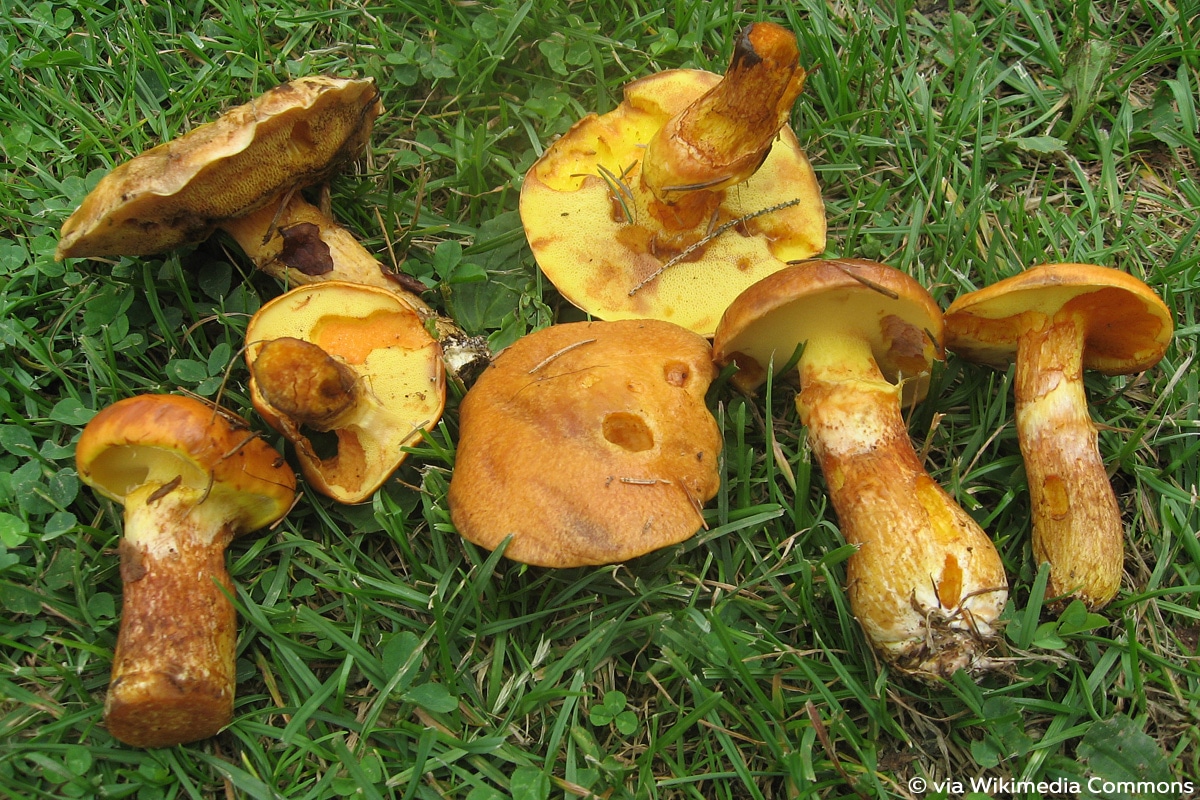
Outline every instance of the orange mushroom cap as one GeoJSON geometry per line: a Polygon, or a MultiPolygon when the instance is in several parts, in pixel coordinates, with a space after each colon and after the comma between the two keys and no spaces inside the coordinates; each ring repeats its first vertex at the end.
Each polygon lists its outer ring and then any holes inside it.
{"type": "Polygon", "coordinates": [[[800,263],[766,277],[739,296],[725,312],[714,340],[714,359],[721,364],[736,362],[741,369],[734,381],[743,389],[753,389],[764,381],[769,363],[778,372],[801,344],[816,335],[838,330],[868,339],[880,370],[889,381],[904,381],[904,403],[922,400],[928,390],[931,363],[943,356],[944,327],[941,310],[925,289],[910,276],[884,265],[858,259],[833,259],[800,263]]]}
{"type": "Polygon", "coordinates": [[[294,500],[295,477],[278,452],[240,421],[231,422],[228,413],[191,397],[171,395],[140,395],[120,401],[101,410],[86,426],[76,447],[76,463],[81,480],[103,496],[122,504],[128,495],[149,483],[167,484],[178,476],[184,486],[205,493],[205,502],[227,509],[237,536],[269,525],[284,516],[294,500]]]}
{"type": "Polygon", "coordinates": [[[524,563],[550,567],[567,567],[620,562],[684,540],[703,527],[702,505],[717,492],[721,434],[703,399],[715,372],[706,340],[670,323],[646,320],[560,324],[523,337],[500,354],[469,391],[460,408],[460,437],[448,500],[452,519],[463,538],[493,550],[511,535],[505,556],[524,563]]]}
{"type": "Polygon", "coordinates": [[[1162,359],[1173,333],[1172,314],[1160,297],[1144,282],[1120,270],[1088,264],[1062,263],[1039,265],[958,298],[946,309],[947,347],[967,360],[1001,367],[1015,360],[1018,340],[1028,314],[1039,314],[1051,318],[1063,310],[1080,318],[1086,327],[1083,366],[1112,376],[1146,370],[1162,359]]]}

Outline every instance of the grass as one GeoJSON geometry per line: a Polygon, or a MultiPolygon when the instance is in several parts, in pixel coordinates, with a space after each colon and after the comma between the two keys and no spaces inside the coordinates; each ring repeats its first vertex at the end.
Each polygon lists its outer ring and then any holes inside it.
{"type": "MultiPolygon", "coordinates": [[[[1200,19],[1191,3],[1136,2],[797,2],[762,8],[702,2],[300,4],[287,0],[249,4],[8,0],[0,29],[0,364],[0,794],[6,797],[269,798],[735,798],[968,796],[972,779],[1083,782],[1083,796],[1159,797],[1115,781],[1193,779],[1200,773],[1200,508],[1197,342],[1200,19]],[[239,612],[237,720],[215,740],[148,752],[120,746],[102,727],[102,706],[120,612],[119,510],[81,486],[72,459],[79,428],[102,406],[136,393],[186,391],[221,400],[253,418],[238,353],[248,314],[281,290],[221,239],[159,257],[53,262],[58,227],[97,179],[114,165],[289,78],[312,73],[374,76],[386,108],[361,169],[333,181],[332,209],[382,259],[436,286],[428,298],[499,347],[535,328],[577,316],[538,275],[515,214],[521,176],[550,141],[584,113],[612,109],[626,80],[672,66],[723,70],[737,29],[761,17],[792,27],[813,73],[792,117],[826,194],[830,254],[880,258],[918,277],[941,302],[1041,261],[1076,260],[1114,265],[1148,281],[1176,312],[1176,337],[1162,364],[1138,377],[1087,377],[1092,410],[1128,528],[1123,590],[1100,617],[1049,611],[1028,544],[1029,506],[1012,421],[1011,375],[948,360],[909,426],[935,477],[995,536],[1013,585],[999,676],[920,686],[890,674],[865,645],[842,592],[846,548],[785,384],[752,401],[724,387],[711,400],[725,437],[721,494],[706,509],[708,528],[686,544],[611,568],[554,571],[522,567],[460,540],[444,503],[457,433],[456,394],[439,428],[369,504],[345,508],[310,494],[275,531],[235,543],[229,556],[239,612]],[[488,271],[484,284],[446,281],[464,263],[488,271]]],[[[1060,796],[1063,786],[1028,790],[992,783],[991,795],[1060,796]]]]}

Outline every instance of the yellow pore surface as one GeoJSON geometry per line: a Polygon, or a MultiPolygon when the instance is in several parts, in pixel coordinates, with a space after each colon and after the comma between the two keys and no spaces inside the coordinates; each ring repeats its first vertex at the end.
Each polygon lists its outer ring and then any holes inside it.
{"type": "Polygon", "coordinates": [[[646,144],[665,123],[721,80],[719,75],[695,70],[671,70],[626,85],[624,102],[609,114],[585,117],[547,151],[526,176],[519,206],[528,238],[540,268],[569,301],[596,317],[608,320],[649,318],[672,322],[702,335],[711,335],[724,310],[742,290],[791,261],[811,257],[825,249],[825,213],[815,175],[790,128],[784,126],[761,168],[745,182],[706,195],[699,203],[664,206],[641,184],[640,165],[646,144]],[[797,203],[735,225],[641,287],[637,286],[717,226],[798,199],[797,203]]]}

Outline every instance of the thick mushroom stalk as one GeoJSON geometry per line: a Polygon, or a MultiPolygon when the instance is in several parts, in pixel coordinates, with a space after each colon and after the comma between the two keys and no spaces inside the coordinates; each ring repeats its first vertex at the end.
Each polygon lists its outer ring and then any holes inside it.
{"type": "Polygon", "coordinates": [[[388,409],[355,371],[314,344],[289,336],[263,343],[253,363],[253,373],[257,391],[270,407],[289,419],[295,426],[319,432],[327,432],[350,428],[369,431],[404,429],[416,434],[412,418],[388,409]]]}
{"type": "Polygon", "coordinates": [[[642,181],[662,203],[675,203],[688,193],[700,190],[714,191],[745,180],[759,169],[781,128],[786,124],[794,103],[803,88],[806,72],[799,64],[799,53],[794,35],[773,23],[761,23],[745,28],[738,37],[730,66],[720,82],[662,127],[649,142],[641,167],[642,181]]]}
{"type": "Polygon", "coordinates": [[[119,546],[123,599],[121,620],[105,707],[106,726],[115,738],[135,746],[156,747],[211,737],[232,719],[235,681],[236,612],[229,598],[234,592],[223,554],[234,536],[228,510],[201,503],[203,489],[184,486],[174,480],[149,484],[126,497],[123,538],[119,546]]]}
{"type": "Polygon", "coordinates": [[[901,669],[920,675],[950,676],[956,669],[977,667],[987,641],[995,636],[993,624],[1006,596],[1006,581],[999,557],[985,533],[925,471],[914,451],[901,411],[900,387],[887,381],[879,370],[866,340],[818,338],[807,341],[800,363],[801,392],[795,401],[827,485],[845,539],[859,548],[847,565],[847,585],[852,609],[872,644],[901,669]]]}
{"type": "Polygon", "coordinates": [[[349,367],[330,356],[319,346],[294,337],[281,337],[264,343],[252,365],[253,376],[262,395],[274,408],[297,423],[322,432],[330,431],[357,415],[356,407],[363,394],[357,375],[349,367]]]}
{"type": "Polygon", "coordinates": [[[1117,270],[1082,264],[1049,264],[1036,267],[955,300],[946,313],[949,347],[964,358],[1000,366],[1015,361],[1016,428],[1029,486],[1033,530],[1032,549],[1037,563],[1050,563],[1049,595],[1079,599],[1095,610],[1107,605],[1118,591],[1123,570],[1124,532],[1119,506],[1098,448],[1098,432],[1089,415],[1082,373],[1088,367],[1109,374],[1124,374],[1150,368],[1161,358],[1174,330],[1169,310],[1147,285],[1117,270]]]}
{"type": "Polygon", "coordinates": [[[1082,360],[1085,326],[1068,313],[1061,320],[1034,315],[1018,342],[1014,390],[1016,399],[1015,417],[1019,444],[1026,469],[1033,519],[1032,547],[1036,561],[1053,564],[1048,589],[1051,595],[1074,595],[1095,609],[1106,605],[1119,589],[1123,564],[1123,525],[1117,501],[1099,452],[1097,430],[1090,417],[1084,389],[1082,360]]]}
{"type": "Polygon", "coordinates": [[[725,313],[714,339],[714,357],[718,363],[736,362],[747,375],[743,388],[764,380],[768,366],[785,362],[803,345],[799,362],[800,394],[795,398],[846,540],[859,548],[846,565],[851,608],[872,646],[900,671],[922,678],[948,677],[958,669],[983,670],[991,665],[985,654],[996,634],[995,624],[1008,595],[1003,563],[987,535],[926,472],[909,439],[901,409],[925,396],[932,361],[941,354],[943,324],[940,309],[924,289],[908,276],[882,264],[857,260],[806,262],[773,274],[741,294],[725,313]]]}
{"type": "Polygon", "coordinates": [[[230,597],[234,590],[225,562],[225,550],[233,538],[273,523],[286,513],[294,499],[295,477],[274,449],[209,405],[188,397],[139,395],[102,410],[86,427],[75,450],[80,477],[100,494],[125,505],[125,532],[119,546],[121,577],[124,589],[121,621],[105,708],[106,725],[115,738],[138,747],[164,747],[211,737],[232,720],[235,687],[236,616],[230,597]]]}
{"type": "Polygon", "coordinates": [[[251,213],[224,221],[220,227],[233,238],[258,269],[291,285],[302,285],[325,281],[341,281],[380,287],[402,294],[406,300],[427,314],[432,314],[429,307],[413,292],[425,289],[416,281],[389,270],[364,247],[352,233],[296,192],[285,192],[272,199],[268,204],[251,213]]]}

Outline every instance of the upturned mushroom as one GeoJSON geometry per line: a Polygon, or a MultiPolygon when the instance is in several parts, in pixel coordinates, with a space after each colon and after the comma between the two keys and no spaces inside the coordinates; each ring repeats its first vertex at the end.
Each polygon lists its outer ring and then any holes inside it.
{"type": "Polygon", "coordinates": [[[717,464],[722,442],[718,426],[705,404],[705,393],[715,373],[707,340],[670,323],[647,320],[558,324],[527,335],[499,354],[466,395],[460,407],[460,436],[449,493],[450,517],[463,538],[494,551],[510,535],[504,556],[520,562],[549,568],[618,563],[685,540],[703,527],[702,507],[719,489],[717,464]]]}
{"type": "Polygon", "coordinates": [[[736,363],[751,375],[748,386],[760,381],[772,367],[781,368],[801,346],[797,407],[823,474],[845,539],[858,548],[847,564],[847,587],[852,609],[872,646],[901,671],[923,678],[948,676],[958,669],[979,670],[990,665],[985,655],[1007,596],[1007,582],[1000,556],[982,528],[927,474],[912,446],[902,414],[903,404],[915,403],[926,395],[932,362],[942,354],[942,312],[926,291],[910,277],[885,265],[859,260],[828,260],[803,263],[772,274],[741,294],[724,314],[714,339],[714,358],[720,364],[736,363]]]}
{"type": "Polygon", "coordinates": [[[1174,328],[1169,308],[1145,283],[1121,271],[1089,264],[1043,264],[956,299],[946,312],[948,347],[964,359],[1002,367],[1015,361],[1014,395],[1017,437],[1026,470],[1033,520],[1032,548],[1036,561],[1050,563],[1049,594],[1079,599],[1095,610],[1107,605],[1118,591],[1123,570],[1124,532],[1120,510],[1098,447],[1098,432],[1089,415],[1082,372],[1089,368],[1111,376],[1147,370],[1163,358],[1174,328]]]}
{"type": "Polygon", "coordinates": [[[401,285],[348,231],[303,198],[299,189],[325,181],[363,150],[382,107],[374,81],[310,76],[285,83],[174,140],[162,144],[123,163],[104,177],[63,225],[55,258],[156,254],[206,239],[218,229],[229,233],[259,269],[293,284],[327,280],[344,280],[396,289],[401,285]]]}
{"type": "Polygon", "coordinates": [[[815,175],[786,121],[805,80],[794,35],[776,24],[758,22],[740,33],[725,77],[697,70],[670,70],[637,80],[625,86],[623,102],[612,112],[584,117],[549,148],[527,173],[521,192],[520,214],[539,267],[567,300],[592,315],[605,320],[651,318],[673,322],[702,335],[711,335],[724,308],[746,287],[785,264],[823,251],[825,243],[825,214],[815,175]]]}
{"type": "Polygon", "coordinates": [[[425,328],[421,313],[393,291],[343,282],[326,282],[296,288],[264,305],[247,326],[245,358],[250,374],[251,402],[266,421],[294,444],[303,474],[316,489],[342,503],[358,503],[368,498],[406,458],[404,447],[415,444],[436,425],[444,408],[446,389],[440,346],[425,328]]]}
{"type": "Polygon", "coordinates": [[[225,562],[225,549],[233,539],[282,519],[294,501],[295,477],[278,452],[225,412],[197,400],[181,396],[145,395],[123,400],[102,410],[86,425],[76,448],[79,477],[99,494],[124,505],[124,534],[118,546],[124,594],[120,626],[105,707],[106,726],[115,738],[137,747],[165,747],[211,737],[231,721],[235,691],[236,612],[229,597],[234,591],[225,562]]]}

